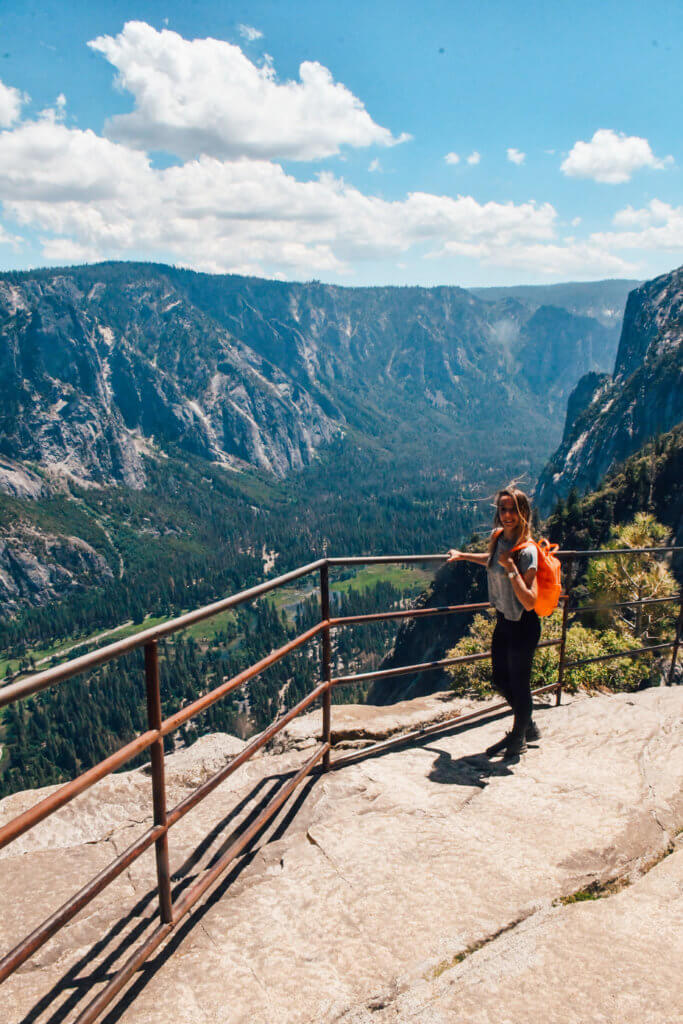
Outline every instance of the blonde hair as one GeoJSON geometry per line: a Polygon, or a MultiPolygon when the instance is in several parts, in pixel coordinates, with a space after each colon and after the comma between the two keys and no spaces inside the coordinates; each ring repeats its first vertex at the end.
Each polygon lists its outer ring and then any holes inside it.
{"type": "Polygon", "coordinates": [[[510,497],[513,501],[520,520],[517,537],[515,539],[515,545],[530,539],[531,533],[531,503],[526,493],[517,487],[514,482],[498,491],[495,497],[495,511],[493,527],[488,547],[488,565],[491,565],[497,541],[499,535],[497,531],[502,528],[502,522],[500,516],[500,501],[502,497],[510,497]]]}

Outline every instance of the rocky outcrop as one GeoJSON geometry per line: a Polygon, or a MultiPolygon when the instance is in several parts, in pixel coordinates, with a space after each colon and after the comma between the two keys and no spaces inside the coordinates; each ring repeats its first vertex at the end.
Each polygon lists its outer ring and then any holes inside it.
{"type": "Polygon", "coordinates": [[[595,488],[606,472],[659,434],[671,429],[683,419],[683,267],[641,286],[629,295],[613,377],[607,378],[591,377],[580,382],[570,400],[562,443],[540,477],[535,498],[541,512],[547,514],[559,497],[565,497],[574,486],[581,493],[595,488]]]}
{"type": "Polygon", "coordinates": [[[20,608],[26,606],[45,605],[61,598],[76,586],[99,585],[113,578],[113,573],[105,558],[86,542],[75,536],[58,535],[36,530],[18,521],[7,533],[0,536],[0,613],[10,615],[20,608]]]}
{"type": "MultiPolygon", "coordinates": [[[[500,720],[446,733],[311,779],[139,975],[114,1012],[122,1024],[156,1022],[286,1024],[453,1021],[570,1024],[602,1019],[634,1024],[669,1024],[678,1019],[682,853],[675,852],[682,823],[681,690],[677,687],[614,696],[578,697],[535,711],[544,736],[518,763],[489,762],[481,752],[505,727],[500,720]]],[[[7,950],[133,840],[151,821],[150,779],[140,770],[109,778],[2,852],[0,945],[7,950]]],[[[10,1024],[46,1014],[54,1024],[73,1018],[157,921],[153,856],[138,861],[2,987],[3,1019],[10,1024]]],[[[307,759],[321,725],[319,712],[302,719],[287,751],[248,762],[170,832],[171,861],[177,892],[223,849],[234,829],[282,785],[284,774],[307,759]]],[[[169,805],[182,798],[237,750],[234,739],[215,736],[167,759],[169,805]]],[[[385,708],[382,727],[373,726],[374,709],[333,707],[333,727],[342,733],[366,723],[368,735],[393,728],[385,708]]],[[[393,724],[431,720],[446,708],[467,709],[445,694],[399,710],[393,724]]],[[[45,793],[16,793],[0,803],[2,823],[45,793]]]]}

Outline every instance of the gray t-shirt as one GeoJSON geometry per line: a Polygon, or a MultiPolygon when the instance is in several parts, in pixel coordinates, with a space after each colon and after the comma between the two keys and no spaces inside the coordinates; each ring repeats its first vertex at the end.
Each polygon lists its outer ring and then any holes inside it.
{"type": "MultiPolygon", "coordinates": [[[[489,602],[508,619],[514,621],[519,621],[524,610],[523,606],[514,592],[512,582],[508,577],[506,572],[497,560],[502,553],[507,553],[515,545],[513,541],[507,541],[501,533],[498,539],[493,555],[492,563],[487,569],[489,602]]],[[[522,576],[532,567],[538,569],[538,559],[537,550],[534,544],[528,543],[525,547],[517,551],[513,557],[522,576]]]]}

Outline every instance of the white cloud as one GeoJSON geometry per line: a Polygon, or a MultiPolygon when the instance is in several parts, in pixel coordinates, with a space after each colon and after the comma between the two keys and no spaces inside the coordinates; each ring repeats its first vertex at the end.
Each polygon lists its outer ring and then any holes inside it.
{"type": "Polygon", "coordinates": [[[655,157],[647,140],[637,136],[627,136],[609,129],[600,129],[595,132],[590,142],[577,141],[567,157],[560,166],[565,175],[591,179],[600,183],[617,184],[627,182],[635,171],[647,167],[654,169],[661,169],[674,163],[671,155],[662,159],[655,157]]]}
{"type": "Polygon", "coordinates": [[[452,165],[457,165],[460,161],[460,156],[455,152],[448,152],[444,158],[446,163],[452,165]]]}
{"type": "Polygon", "coordinates": [[[329,172],[301,182],[272,162],[251,160],[221,161],[208,157],[163,169],[153,168],[145,155],[91,133],[46,119],[23,124],[3,134],[0,149],[0,187],[6,211],[16,222],[43,234],[45,258],[71,262],[79,259],[124,258],[141,254],[207,270],[293,275],[346,272],[366,259],[395,258],[412,249],[442,251],[445,243],[514,245],[553,240],[556,214],[550,203],[480,203],[468,196],[451,197],[415,192],[392,202],[363,193],[329,172]]]}
{"type": "Polygon", "coordinates": [[[0,128],[8,127],[18,121],[20,117],[22,104],[28,100],[28,97],[15,88],[6,85],[0,80],[0,128]]]}
{"type": "Polygon", "coordinates": [[[611,253],[604,247],[590,242],[578,242],[573,239],[564,239],[562,244],[521,243],[512,245],[502,243],[497,239],[488,242],[474,243],[448,243],[445,249],[455,255],[465,256],[476,260],[484,265],[511,268],[517,268],[551,277],[561,278],[570,275],[574,279],[591,279],[597,276],[618,275],[632,275],[636,269],[635,265],[611,253]]]}
{"type": "Polygon", "coordinates": [[[118,69],[117,83],[135,96],[135,110],[112,118],[107,125],[107,134],[114,140],[147,150],[165,150],[189,159],[204,154],[227,160],[241,157],[313,160],[337,154],[342,146],[363,147],[373,145],[391,146],[410,138],[405,134],[397,137],[373,121],[361,101],[342,84],[335,82],[330,71],[318,62],[304,61],[299,67],[299,81],[278,82],[271,61],[258,66],[249,60],[238,46],[213,38],[188,40],[169,30],[158,31],[143,22],[128,22],[118,36],[101,36],[87,44],[118,69]]]}
{"type": "Polygon", "coordinates": [[[582,220],[583,219],[579,216],[575,216],[571,221],[571,225],[572,227],[576,227],[580,225],[582,220]]]}
{"type": "Polygon", "coordinates": [[[526,156],[526,154],[513,147],[507,149],[507,160],[517,165],[520,165],[524,163],[526,156]]]}
{"type": "Polygon", "coordinates": [[[263,32],[255,28],[255,27],[244,24],[238,24],[238,30],[241,36],[250,42],[263,38],[263,32]]]}
{"type": "MultiPolygon", "coordinates": [[[[28,229],[41,239],[44,259],[65,263],[134,257],[165,261],[213,272],[235,272],[280,278],[334,276],[360,271],[363,263],[390,259],[395,267],[411,260],[459,258],[489,266],[521,269],[550,277],[592,278],[640,273],[640,266],[625,259],[624,250],[683,251],[683,209],[655,200],[641,209],[627,207],[614,216],[612,230],[580,239],[563,233],[554,207],[548,202],[482,202],[472,197],[413,192],[390,201],[364,193],[329,171],[301,181],[273,160],[255,156],[248,148],[303,153],[311,146],[361,145],[361,127],[369,139],[390,145],[397,140],[370,119],[362,104],[318,64],[302,65],[301,81],[278,84],[270,63],[258,69],[234,46],[214,40],[187,41],[133,22],[117,37],[96,41],[122,72],[123,83],[136,96],[136,111],[121,118],[130,133],[131,118],[139,120],[135,146],[65,124],[66,97],[31,120],[21,120],[22,95],[3,87],[15,106],[6,108],[7,127],[0,132],[0,193],[7,222],[28,229]],[[170,124],[186,145],[193,132],[219,149],[165,169],[154,166],[144,146],[156,147],[170,124]],[[202,101],[201,61],[207,85],[224,82],[216,105],[202,101]],[[341,117],[316,138],[324,111],[336,106],[341,117]],[[236,104],[227,127],[221,122],[230,101],[236,104]],[[275,125],[273,140],[264,137],[271,122],[275,125]],[[302,72],[305,67],[316,70],[312,79],[302,72]],[[312,87],[319,73],[322,91],[312,87]]],[[[23,240],[0,226],[0,244],[20,245],[23,240]]],[[[465,158],[469,166],[480,163],[476,150],[465,158]]],[[[381,171],[380,159],[374,157],[367,169],[381,171]]],[[[453,165],[460,156],[451,152],[444,159],[453,165]]]]}
{"type": "Polygon", "coordinates": [[[654,198],[646,207],[637,210],[630,206],[616,213],[613,220],[616,231],[597,233],[593,236],[600,244],[622,250],[659,250],[677,252],[683,254],[683,206],[676,207],[654,198]]]}
{"type": "Polygon", "coordinates": [[[0,194],[6,202],[23,199],[59,203],[65,201],[85,203],[89,201],[109,200],[128,193],[152,174],[148,159],[144,154],[115,144],[89,130],[69,129],[50,115],[35,121],[24,122],[15,128],[0,135],[0,194]]]}

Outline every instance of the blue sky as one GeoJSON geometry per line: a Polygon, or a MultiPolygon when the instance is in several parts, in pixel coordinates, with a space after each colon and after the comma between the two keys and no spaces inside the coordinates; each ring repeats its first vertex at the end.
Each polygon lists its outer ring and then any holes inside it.
{"type": "Polygon", "coordinates": [[[102,10],[90,3],[4,0],[0,10],[0,266],[4,269],[108,259],[155,259],[204,270],[355,284],[506,284],[656,275],[683,263],[683,148],[680,107],[683,90],[683,5],[677,2],[534,3],[488,2],[265,2],[108,3],[102,10]]]}

